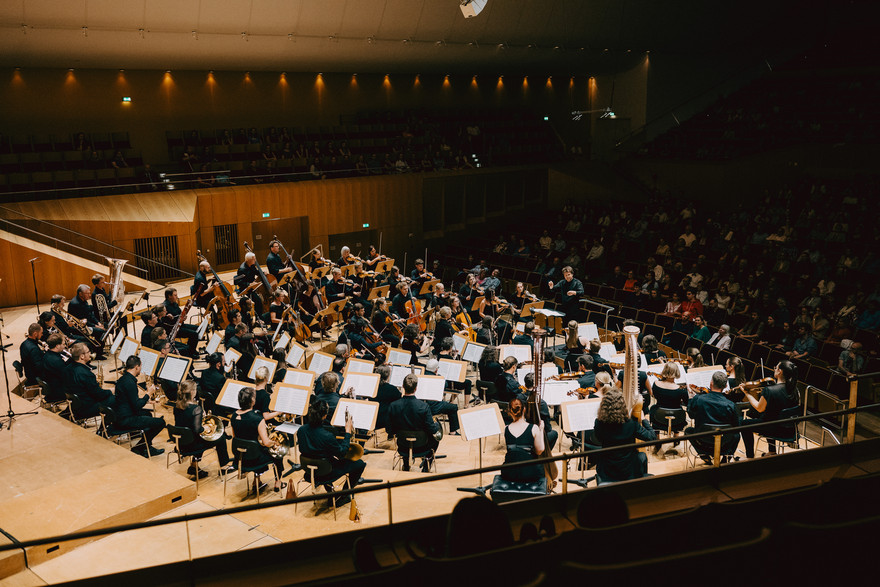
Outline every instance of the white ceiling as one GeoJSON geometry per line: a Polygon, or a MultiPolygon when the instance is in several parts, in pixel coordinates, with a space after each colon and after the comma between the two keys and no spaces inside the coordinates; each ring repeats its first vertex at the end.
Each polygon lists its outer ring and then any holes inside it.
{"type": "Polygon", "coordinates": [[[728,3],[697,0],[492,0],[478,17],[465,20],[458,6],[460,0],[0,0],[0,66],[156,69],[418,72],[468,68],[478,71],[540,71],[569,73],[630,67],[645,50],[680,52],[695,51],[709,52],[742,51],[752,48],[754,35],[771,44],[777,37],[763,34],[769,25],[789,16],[793,1],[728,3]]]}

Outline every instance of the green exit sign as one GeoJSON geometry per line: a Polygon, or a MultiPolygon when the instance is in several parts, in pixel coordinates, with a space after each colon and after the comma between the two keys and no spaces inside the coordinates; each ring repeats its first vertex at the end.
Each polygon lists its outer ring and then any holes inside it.
{"type": "Polygon", "coordinates": [[[363,223],[362,226],[364,228],[368,228],[370,226],[369,223],[363,223]]]}
{"type": "Polygon", "coordinates": [[[264,218],[268,218],[270,217],[270,213],[262,213],[262,217],[264,218]]]}

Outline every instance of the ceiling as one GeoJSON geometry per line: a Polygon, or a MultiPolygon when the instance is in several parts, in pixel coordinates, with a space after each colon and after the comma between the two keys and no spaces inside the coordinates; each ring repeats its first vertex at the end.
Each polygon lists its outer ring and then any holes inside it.
{"type": "Polygon", "coordinates": [[[155,69],[386,72],[447,71],[451,69],[495,72],[604,73],[629,68],[644,57],[644,51],[672,53],[721,53],[775,50],[808,38],[815,28],[803,22],[822,23],[827,0],[714,2],[709,0],[491,0],[480,15],[465,20],[458,6],[460,0],[0,0],[0,66],[155,69]]]}

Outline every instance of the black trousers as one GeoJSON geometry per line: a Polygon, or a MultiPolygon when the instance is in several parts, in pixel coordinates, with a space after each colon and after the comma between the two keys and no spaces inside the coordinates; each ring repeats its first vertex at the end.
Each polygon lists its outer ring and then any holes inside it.
{"type": "Polygon", "coordinates": [[[140,415],[137,416],[120,419],[120,425],[129,428],[134,428],[143,430],[145,434],[147,444],[151,444],[153,439],[165,428],[166,424],[164,419],[150,416],[146,413],[142,411],[140,415]]]}

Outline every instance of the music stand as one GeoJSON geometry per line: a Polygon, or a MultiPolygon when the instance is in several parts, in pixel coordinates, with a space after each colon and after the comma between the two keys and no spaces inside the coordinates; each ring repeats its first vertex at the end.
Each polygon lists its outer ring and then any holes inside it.
{"type": "Polygon", "coordinates": [[[525,318],[533,315],[534,310],[543,309],[544,305],[544,301],[543,300],[539,301],[531,302],[524,304],[520,314],[520,318],[525,318]]]}
{"type": "Polygon", "coordinates": [[[420,296],[425,295],[429,293],[433,293],[434,287],[437,283],[440,283],[441,279],[434,279],[423,282],[422,286],[418,295],[420,296]]]}
{"type": "Polygon", "coordinates": [[[313,371],[298,369],[287,369],[284,376],[283,381],[284,384],[292,385],[298,387],[303,387],[314,388],[314,384],[317,374],[313,371]]]}
{"type": "Polygon", "coordinates": [[[341,398],[339,401],[331,419],[331,425],[341,427],[345,427],[345,412],[347,411],[352,418],[355,429],[364,430],[370,432],[374,431],[378,413],[379,403],[367,400],[361,400],[346,398],[341,398]]]}
{"type": "Polygon", "coordinates": [[[276,360],[260,356],[256,356],[248,373],[248,378],[254,381],[256,370],[260,367],[264,366],[268,368],[269,372],[267,381],[271,383],[273,379],[276,368],[277,370],[278,363],[276,360]]]}
{"type": "Polygon", "coordinates": [[[389,378],[389,383],[397,387],[401,387],[403,384],[403,379],[409,374],[413,374],[420,375],[424,373],[424,367],[412,365],[391,364],[392,372],[389,378]]]}
{"type": "Polygon", "coordinates": [[[295,341],[290,346],[289,350],[285,359],[286,362],[293,367],[298,367],[304,360],[307,348],[295,341]]]}
{"type": "Polygon", "coordinates": [[[156,379],[161,379],[175,383],[179,385],[188,373],[192,363],[192,359],[178,355],[173,354],[169,354],[165,359],[161,368],[156,375],[156,379]]]}
{"type": "Polygon", "coordinates": [[[370,291],[366,300],[371,301],[380,297],[388,298],[389,293],[390,289],[390,285],[384,285],[383,286],[373,287],[370,291]]]}
{"type": "Polygon", "coordinates": [[[395,259],[387,259],[377,263],[375,267],[375,273],[387,273],[393,267],[395,263],[395,259]]]}
{"type": "Polygon", "coordinates": [[[470,311],[478,311],[482,302],[485,300],[485,296],[478,296],[473,302],[470,311]]]}
{"type": "MultiPolygon", "coordinates": [[[[585,451],[585,430],[593,429],[602,398],[594,398],[560,403],[562,414],[562,423],[563,431],[569,433],[579,433],[581,442],[581,450],[585,451]]],[[[586,489],[589,482],[593,480],[595,475],[585,479],[586,461],[582,459],[580,479],[567,478],[568,482],[586,489]]]]}
{"type": "MultiPolygon", "coordinates": [[[[490,436],[502,434],[504,430],[504,421],[497,403],[491,403],[458,411],[460,427],[463,439],[468,442],[478,439],[478,468],[482,469],[483,438],[490,436]]],[[[459,491],[472,492],[485,496],[486,489],[483,485],[482,472],[479,472],[479,488],[458,488],[459,491]]]]}
{"type": "Polygon", "coordinates": [[[349,390],[352,398],[361,397],[375,398],[380,382],[380,375],[376,373],[368,372],[370,373],[350,371],[345,375],[339,393],[348,395],[349,390]]]}
{"type": "Polygon", "coordinates": [[[341,267],[341,270],[344,277],[349,277],[356,274],[356,268],[355,264],[350,264],[341,267]]]}
{"type": "Polygon", "coordinates": [[[331,268],[330,266],[324,266],[315,269],[311,271],[311,278],[317,280],[323,279],[326,275],[330,272],[331,268]]]}

